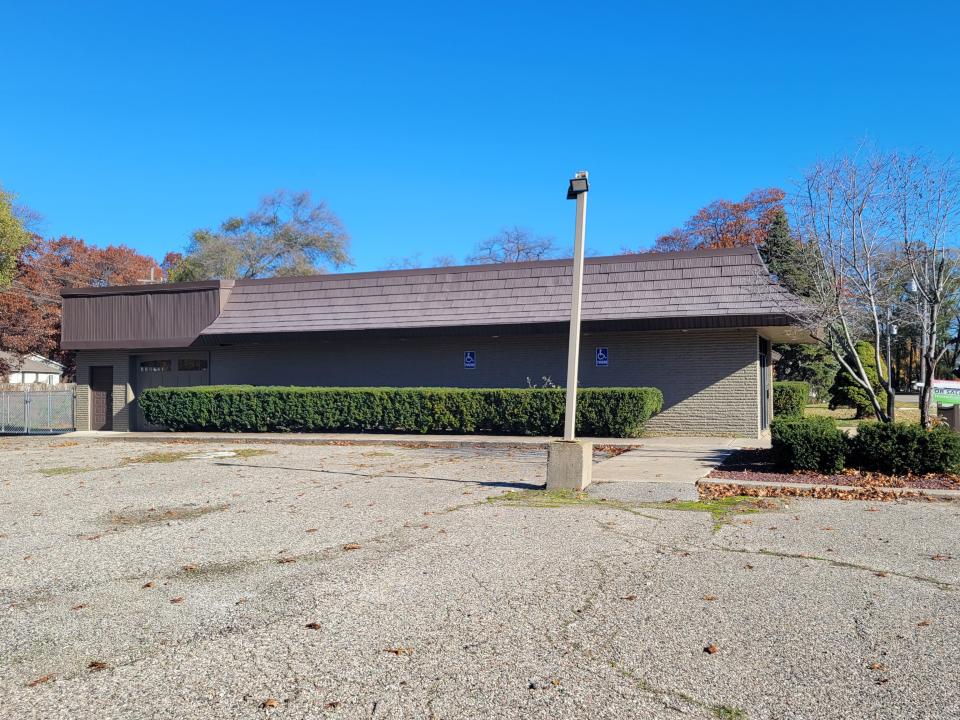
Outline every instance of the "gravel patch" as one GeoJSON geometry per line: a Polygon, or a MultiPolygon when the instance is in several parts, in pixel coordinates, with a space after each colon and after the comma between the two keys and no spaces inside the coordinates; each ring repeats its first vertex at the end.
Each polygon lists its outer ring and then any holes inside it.
{"type": "Polygon", "coordinates": [[[623,509],[652,499],[622,482],[595,487],[589,501],[548,508],[495,500],[505,493],[534,490],[544,483],[545,451],[254,444],[241,448],[268,452],[220,455],[238,446],[22,439],[0,441],[0,649],[4,662],[0,717],[75,718],[357,718],[940,718],[960,715],[954,655],[960,627],[960,505],[784,500],[749,514],[730,513],[719,526],[693,503],[623,509]]]}

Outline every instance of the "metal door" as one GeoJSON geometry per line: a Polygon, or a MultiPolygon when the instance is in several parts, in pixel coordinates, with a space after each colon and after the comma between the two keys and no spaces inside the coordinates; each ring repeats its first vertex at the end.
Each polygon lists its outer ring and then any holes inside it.
{"type": "Polygon", "coordinates": [[[769,427],[770,419],[770,385],[769,381],[770,367],[770,344],[768,340],[764,338],[759,338],[759,363],[760,379],[759,386],[760,416],[760,426],[761,430],[765,430],[769,427]]]}
{"type": "MultiPolygon", "coordinates": [[[[176,354],[148,355],[136,356],[134,364],[134,370],[136,378],[136,394],[137,398],[145,389],[163,387],[187,387],[209,384],[209,375],[208,358],[206,353],[180,353],[176,354]]],[[[136,429],[152,431],[165,429],[147,422],[137,402],[136,417],[136,429]]]]}

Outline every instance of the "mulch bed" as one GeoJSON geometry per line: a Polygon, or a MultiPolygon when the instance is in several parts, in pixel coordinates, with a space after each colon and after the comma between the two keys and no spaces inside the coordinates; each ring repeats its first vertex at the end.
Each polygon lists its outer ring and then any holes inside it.
{"type": "Polygon", "coordinates": [[[716,469],[709,474],[707,478],[734,483],[740,481],[771,482],[843,486],[867,488],[891,488],[960,490],[960,475],[938,474],[919,476],[894,476],[851,470],[829,475],[811,472],[786,473],[776,467],[770,449],[743,449],[733,453],[716,469]]]}

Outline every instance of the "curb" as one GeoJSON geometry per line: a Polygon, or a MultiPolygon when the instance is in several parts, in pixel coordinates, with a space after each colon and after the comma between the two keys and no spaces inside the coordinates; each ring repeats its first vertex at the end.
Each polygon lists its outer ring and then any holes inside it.
{"type": "Polygon", "coordinates": [[[742,480],[733,482],[719,479],[702,479],[695,483],[699,492],[709,497],[722,495],[716,491],[722,490],[724,494],[734,493],[754,497],[806,497],[824,499],[877,500],[918,499],[946,501],[960,501],[960,490],[887,487],[869,487],[826,484],[763,482],[742,480]]]}

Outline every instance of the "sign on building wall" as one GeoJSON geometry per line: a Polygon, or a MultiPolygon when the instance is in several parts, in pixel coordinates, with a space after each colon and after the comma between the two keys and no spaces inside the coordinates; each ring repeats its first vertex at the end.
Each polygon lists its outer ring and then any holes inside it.
{"type": "Polygon", "coordinates": [[[597,347],[595,350],[595,365],[598,367],[607,367],[609,364],[609,355],[608,348],[604,347],[597,347]]]}
{"type": "Polygon", "coordinates": [[[464,351],[464,355],[463,364],[464,369],[476,369],[476,351],[464,351]]]}

